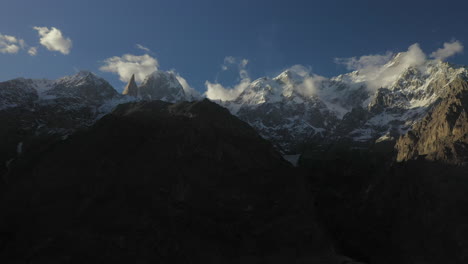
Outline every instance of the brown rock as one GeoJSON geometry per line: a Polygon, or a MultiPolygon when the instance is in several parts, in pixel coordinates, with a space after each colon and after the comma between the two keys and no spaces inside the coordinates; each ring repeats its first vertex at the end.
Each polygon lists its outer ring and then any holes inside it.
{"type": "Polygon", "coordinates": [[[429,114],[420,121],[414,125],[412,130],[398,140],[396,145],[398,161],[405,161],[418,158],[419,156],[423,156],[429,160],[435,160],[442,161],[453,164],[468,164],[468,119],[467,115],[468,105],[468,82],[462,78],[458,78],[447,85],[447,95],[432,110],[429,114]]]}
{"type": "Polygon", "coordinates": [[[134,74],[133,74],[129,82],[122,93],[123,95],[127,95],[137,97],[138,95],[138,88],[135,81],[135,77],[134,74]]]}

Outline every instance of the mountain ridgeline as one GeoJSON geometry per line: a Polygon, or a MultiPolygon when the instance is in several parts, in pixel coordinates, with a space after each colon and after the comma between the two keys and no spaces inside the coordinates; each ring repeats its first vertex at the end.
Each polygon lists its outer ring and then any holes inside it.
{"type": "Polygon", "coordinates": [[[468,243],[468,175],[466,171],[468,159],[468,68],[434,60],[415,65],[405,65],[404,54],[397,54],[380,71],[386,73],[384,81],[364,71],[356,71],[331,78],[315,76],[295,66],[274,78],[265,77],[253,81],[234,99],[226,101],[204,99],[188,90],[173,72],[156,71],[137,84],[133,75],[121,95],[104,79],[85,71],[56,80],[16,79],[0,83],[0,172],[2,176],[0,184],[0,258],[3,263],[100,263],[104,262],[129,263],[355,263],[381,264],[400,263],[466,263],[468,243]],[[286,154],[299,156],[297,168],[284,159],[286,154]]]}

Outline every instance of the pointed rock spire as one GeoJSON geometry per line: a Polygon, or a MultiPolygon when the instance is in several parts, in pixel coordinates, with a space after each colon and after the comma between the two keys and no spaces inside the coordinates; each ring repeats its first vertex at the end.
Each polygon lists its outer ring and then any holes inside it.
{"type": "Polygon", "coordinates": [[[133,74],[129,82],[122,93],[123,95],[127,95],[137,97],[138,95],[138,88],[135,81],[135,77],[134,74],[133,74]]]}

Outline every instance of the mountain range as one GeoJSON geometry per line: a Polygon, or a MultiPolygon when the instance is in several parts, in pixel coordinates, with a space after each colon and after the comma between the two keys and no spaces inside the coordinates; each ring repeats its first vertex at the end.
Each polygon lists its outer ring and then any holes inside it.
{"type": "MultiPolygon", "coordinates": [[[[428,60],[418,64],[407,64],[406,53],[399,53],[379,70],[378,74],[364,70],[356,71],[330,78],[317,76],[300,67],[293,67],[272,78],[264,77],[253,81],[234,99],[227,101],[213,100],[250,125],[262,136],[270,141],[284,154],[299,154],[309,145],[327,145],[339,142],[347,142],[355,147],[366,148],[377,143],[388,142],[397,148],[399,159],[406,160],[423,155],[442,157],[433,153],[448,141],[457,141],[456,146],[447,146],[448,156],[455,156],[465,148],[464,138],[452,136],[456,120],[465,113],[463,101],[458,97],[463,97],[468,77],[468,68],[436,60],[428,60]],[[439,113],[438,119],[455,119],[448,122],[445,139],[436,139],[439,145],[431,148],[425,143],[422,126],[434,117],[433,110],[439,108],[450,108],[454,100],[459,100],[451,117],[439,113]],[[378,82],[379,78],[386,80],[378,82]]],[[[18,144],[31,135],[50,135],[65,136],[82,127],[87,127],[121,103],[143,100],[160,100],[169,102],[194,101],[203,97],[186,92],[174,73],[158,71],[148,75],[140,85],[136,84],[133,75],[122,95],[115,91],[108,82],[92,73],[84,71],[54,81],[46,80],[17,79],[0,83],[0,118],[9,126],[3,126],[4,134],[4,150],[8,150],[3,159],[7,160],[13,156],[18,144]],[[22,132],[7,135],[11,129],[22,132]],[[17,119],[19,111],[22,117],[17,119]]],[[[455,163],[463,161],[456,159],[455,163]]]]}

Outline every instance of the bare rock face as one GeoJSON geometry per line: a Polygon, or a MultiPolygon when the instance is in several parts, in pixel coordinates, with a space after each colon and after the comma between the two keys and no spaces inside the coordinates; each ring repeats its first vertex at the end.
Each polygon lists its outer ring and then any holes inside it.
{"type": "Polygon", "coordinates": [[[423,156],[428,160],[435,160],[442,161],[453,164],[463,165],[468,163],[468,82],[462,78],[458,78],[447,85],[447,94],[438,105],[433,108],[431,112],[420,121],[414,125],[413,129],[399,139],[396,146],[398,152],[397,161],[405,161],[417,158],[423,156]]]}
{"type": "Polygon", "coordinates": [[[138,96],[138,88],[135,81],[135,77],[134,74],[133,74],[129,82],[125,88],[122,94],[131,96],[136,97],[138,96]]]}

